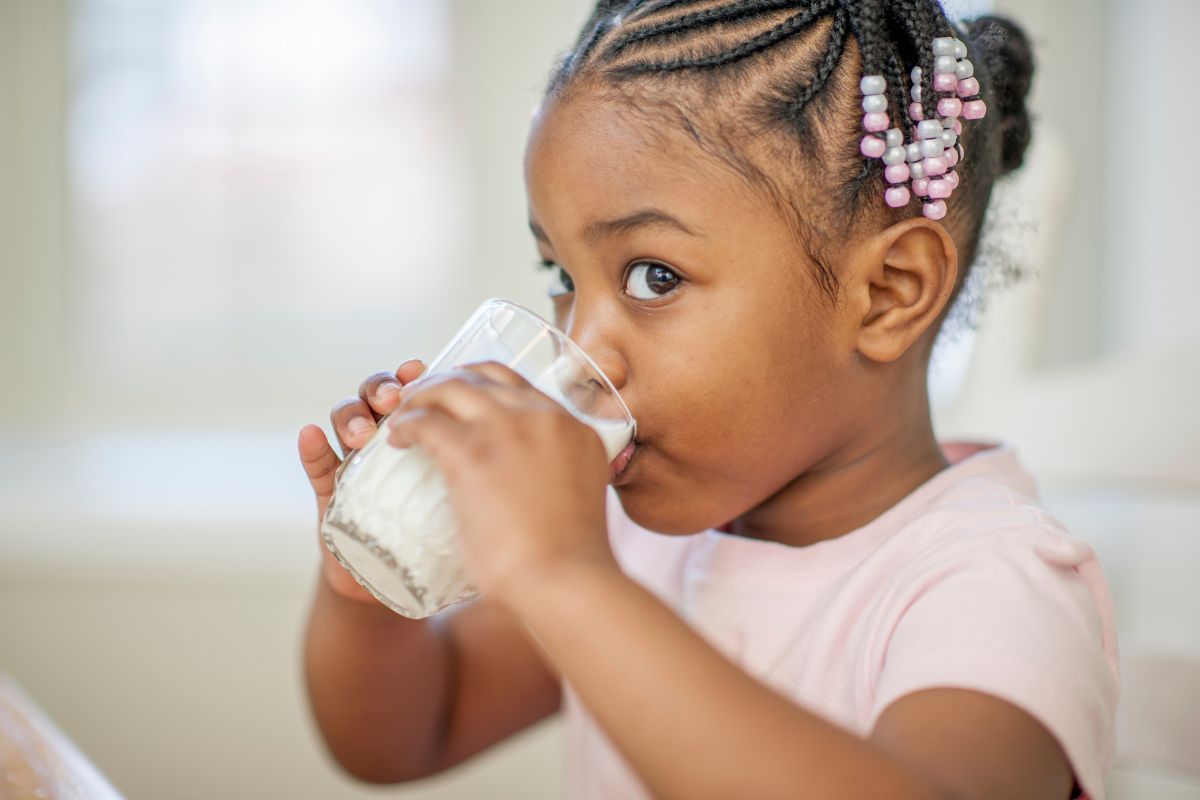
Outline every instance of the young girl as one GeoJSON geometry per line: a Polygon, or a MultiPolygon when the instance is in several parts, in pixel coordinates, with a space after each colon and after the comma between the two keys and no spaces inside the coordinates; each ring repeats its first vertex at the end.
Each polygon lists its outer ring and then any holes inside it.
{"type": "MultiPolygon", "coordinates": [[[[1112,602],[1096,557],[1041,506],[1035,484],[1009,444],[936,441],[925,386],[931,347],[968,274],[994,181],[1021,164],[1030,131],[1024,103],[1032,69],[1028,41],[1015,25],[992,17],[953,26],[934,0],[635,0],[600,3],[553,75],[529,136],[525,163],[531,229],[552,280],[553,320],[598,361],[637,419],[636,450],[612,475],[598,436],[511,370],[494,363],[471,366],[400,391],[424,369],[418,360],[370,377],[331,416],[343,452],[363,445],[380,417],[396,409],[390,443],[426,447],[446,476],[464,555],[483,597],[417,622],[377,604],[326,554],[306,633],[306,671],[313,712],[332,754],[350,773],[372,782],[406,781],[441,772],[565,707],[572,798],[1103,798],[1118,688],[1112,602]]],[[[299,451],[323,514],[339,461],[318,426],[300,431],[299,451]]]]}

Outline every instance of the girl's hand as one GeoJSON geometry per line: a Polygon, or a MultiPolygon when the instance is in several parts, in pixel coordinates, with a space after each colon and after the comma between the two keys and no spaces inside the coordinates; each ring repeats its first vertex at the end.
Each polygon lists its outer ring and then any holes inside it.
{"type": "Polygon", "coordinates": [[[566,563],[579,561],[618,569],[607,540],[605,496],[610,471],[607,455],[599,435],[513,370],[496,362],[467,365],[420,381],[404,390],[399,413],[390,418],[389,445],[400,447],[419,444],[437,464],[447,485],[449,500],[459,526],[459,544],[467,570],[481,590],[504,604],[512,592],[566,563]]]}
{"type": "MultiPolygon", "coordinates": [[[[339,458],[330,446],[323,430],[318,425],[307,425],[300,431],[298,446],[301,461],[316,496],[318,527],[323,519],[335,486],[335,475],[344,458],[367,443],[377,428],[379,420],[399,405],[400,387],[414,380],[425,371],[425,366],[419,359],[404,362],[394,374],[382,372],[371,375],[360,384],[357,397],[349,397],[338,403],[331,412],[330,419],[343,456],[339,458]]],[[[323,575],[333,589],[343,597],[373,604],[379,602],[345,570],[321,541],[319,547],[323,557],[323,575]]]]}

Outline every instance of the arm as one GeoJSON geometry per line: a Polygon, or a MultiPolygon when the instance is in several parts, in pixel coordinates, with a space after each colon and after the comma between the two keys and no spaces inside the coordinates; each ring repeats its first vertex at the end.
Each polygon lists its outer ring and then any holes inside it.
{"type": "MultiPolygon", "coordinates": [[[[382,784],[412,780],[445,770],[555,711],[560,706],[560,686],[534,649],[526,630],[507,614],[482,598],[422,620],[411,620],[389,611],[353,580],[322,545],[322,569],[308,619],[304,647],[305,678],[312,710],[328,749],[345,770],[363,780],[382,784]]],[[[395,374],[377,373],[360,384],[358,396],[336,406],[330,418],[344,452],[369,440],[371,427],[352,434],[348,422],[356,416],[376,422],[397,404],[396,394],[379,391],[385,383],[408,383],[424,370],[416,360],[403,363],[395,374]]],[[[316,495],[318,519],[322,519],[334,489],[334,477],[341,462],[317,425],[303,428],[298,443],[302,463],[316,495]]]]}
{"type": "Polygon", "coordinates": [[[611,567],[580,564],[558,565],[553,574],[522,581],[506,601],[529,627],[628,762],[656,796],[667,798],[745,797],[880,798],[1066,798],[1070,786],[1067,762],[1050,735],[1026,713],[996,698],[977,693],[935,690],[902,698],[885,712],[870,739],[861,739],[805,709],[753,679],[707,643],[653,595],[611,567]]]}
{"type": "Polygon", "coordinates": [[[329,750],[341,766],[357,778],[374,783],[393,783],[418,779],[444,771],[558,710],[561,698],[558,680],[546,667],[524,629],[504,611],[480,599],[424,620],[408,620],[377,603],[367,604],[338,595],[321,578],[309,617],[304,649],[306,684],[315,719],[329,750]]]}

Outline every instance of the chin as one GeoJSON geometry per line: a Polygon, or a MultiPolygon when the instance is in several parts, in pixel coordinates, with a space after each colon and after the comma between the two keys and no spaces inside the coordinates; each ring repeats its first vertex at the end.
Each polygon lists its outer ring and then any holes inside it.
{"type": "Polygon", "coordinates": [[[693,513],[680,512],[679,504],[664,501],[662,493],[653,487],[641,484],[636,479],[613,487],[620,501],[625,514],[638,526],[657,533],[668,535],[685,535],[697,533],[724,522],[711,523],[693,513]]]}

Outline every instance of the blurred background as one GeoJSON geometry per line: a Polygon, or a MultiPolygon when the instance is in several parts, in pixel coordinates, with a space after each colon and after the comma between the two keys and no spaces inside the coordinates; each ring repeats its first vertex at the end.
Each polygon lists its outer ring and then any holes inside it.
{"type": "MultiPolygon", "coordinates": [[[[592,3],[573,0],[0,0],[0,671],[8,674],[127,798],[562,797],[564,752],[559,721],[553,719],[446,775],[396,790],[364,787],[344,777],[326,756],[308,714],[300,669],[301,631],[318,564],[315,505],[296,455],[296,433],[310,421],[329,429],[328,410],[369,373],[433,355],[481,300],[500,295],[549,313],[526,215],[521,159],[530,117],[556,54],[571,43],[592,3]]],[[[1186,100],[1200,7],[1194,0],[997,0],[993,6],[1028,27],[1040,62],[1031,99],[1037,126],[1026,169],[998,192],[979,286],[988,299],[975,331],[940,342],[931,380],[939,438],[1008,439],[1039,482],[1048,506],[1100,553],[1118,606],[1125,688],[1112,798],[1200,798],[1200,580],[1200,428],[1195,409],[1200,387],[1200,271],[1194,247],[1200,167],[1185,145],[1200,128],[1200,107],[1186,100]],[[1031,273],[1011,288],[998,288],[1013,267],[1031,273]]]]}

